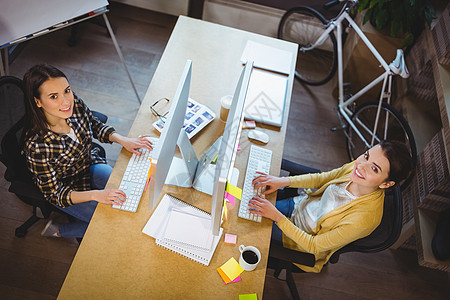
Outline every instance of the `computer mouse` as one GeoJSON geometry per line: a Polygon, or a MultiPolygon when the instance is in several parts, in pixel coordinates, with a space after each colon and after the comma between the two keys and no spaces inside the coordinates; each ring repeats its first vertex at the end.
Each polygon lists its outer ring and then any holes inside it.
{"type": "Polygon", "coordinates": [[[265,143],[265,144],[269,142],[269,135],[261,131],[257,130],[250,130],[248,133],[248,138],[251,139],[256,140],[260,142],[265,143]]]}

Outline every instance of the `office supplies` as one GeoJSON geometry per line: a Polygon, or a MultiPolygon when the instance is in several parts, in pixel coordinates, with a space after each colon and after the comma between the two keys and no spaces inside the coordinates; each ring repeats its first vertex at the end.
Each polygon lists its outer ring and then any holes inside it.
{"type": "Polygon", "coordinates": [[[241,276],[238,276],[238,277],[234,279],[234,280],[227,283],[222,279],[222,280],[225,285],[229,283],[233,283],[238,282],[242,280],[241,276]]]}
{"type": "Polygon", "coordinates": [[[237,238],[237,236],[235,235],[226,233],[224,238],[224,242],[228,244],[236,244],[237,238]]]}
{"type": "MultiPolygon", "coordinates": [[[[238,214],[239,217],[257,222],[261,222],[261,216],[253,213],[249,210],[248,205],[249,202],[252,197],[257,194],[253,186],[252,181],[257,175],[256,171],[264,172],[264,173],[268,174],[270,170],[272,152],[271,150],[253,145],[251,147],[248,160],[246,173],[244,182],[243,193],[238,214]]],[[[261,193],[259,196],[264,197],[261,193]]]]}
{"type": "Polygon", "coordinates": [[[243,294],[239,295],[239,300],[257,300],[257,294],[255,293],[251,293],[253,294],[243,294]]]}
{"type": "Polygon", "coordinates": [[[245,107],[244,111],[245,115],[245,119],[252,120],[263,123],[279,127],[282,127],[284,111],[287,87],[288,83],[288,77],[263,70],[255,69],[252,73],[245,102],[245,107]]]}
{"type": "Polygon", "coordinates": [[[245,126],[244,124],[243,129],[254,129],[256,128],[256,124],[255,121],[245,121],[245,126]]]}
{"type": "MultiPolygon", "coordinates": [[[[189,140],[209,124],[216,116],[214,112],[209,108],[205,105],[201,104],[190,98],[188,100],[183,129],[187,133],[189,140]]],[[[165,121],[161,118],[152,124],[155,129],[160,132],[163,130],[165,121]]]]}
{"type": "Polygon", "coordinates": [[[211,220],[210,216],[198,216],[193,214],[185,213],[176,209],[172,209],[169,215],[169,217],[163,238],[164,242],[170,243],[189,248],[198,248],[202,250],[209,251],[211,248],[213,237],[211,233],[211,220]]]}
{"type": "Polygon", "coordinates": [[[237,278],[244,270],[232,256],[228,261],[221,266],[217,268],[217,270],[220,275],[225,283],[229,283],[237,278]]]}
{"type": "Polygon", "coordinates": [[[168,194],[165,194],[158,205],[147,223],[142,230],[142,232],[154,238],[157,245],[161,246],[197,262],[198,262],[208,266],[224,230],[221,228],[218,236],[213,236],[209,228],[208,233],[212,238],[212,244],[210,250],[205,250],[200,247],[194,247],[188,246],[175,242],[164,239],[165,232],[168,225],[168,217],[171,212],[175,210],[183,213],[188,214],[202,218],[211,220],[211,215],[187,203],[168,194]]]}
{"type": "Polygon", "coordinates": [[[251,139],[267,144],[269,141],[269,135],[261,131],[254,129],[255,130],[250,130],[248,133],[248,138],[251,139]]]}
{"type": "Polygon", "coordinates": [[[225,191],[224,196],[225,200],[227,200],[232,206],[233,208],[235,205],[235,197],[231,194],[225,191]]]}
{"type": "MultiPolygon", "coordinates": [[[[139,149],[140,155],[133,154],[129,161],[121,182],[119,186],[120,190],[124,191],[127,197],[125,202],[121,205],[112,205],[113,208],[132,212],[136,212],[141,197],[147,182],[149,178],[148,175],[151,164],[150,159],[153,151],[144,148],[139,149]]],[[[159,140],[156,138],[146,137],[152,142],[154,148],[156,146],[159,140]]]]}
{"type": "Polygon", "coordinates": [[[250,40],[248,40],[245,47],[241,57],[241,62],[244,63],[248,61],[254,61],[254,67],[263,69],[284,74],[288,75],[291,71],[292,59],[292,53],[278,48],[263,44],[250,40]]]}

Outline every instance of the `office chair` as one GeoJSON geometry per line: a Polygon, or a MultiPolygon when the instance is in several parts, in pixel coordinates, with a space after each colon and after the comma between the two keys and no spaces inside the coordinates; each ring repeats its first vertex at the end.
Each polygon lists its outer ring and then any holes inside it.
{"type": "MultiPolygon", "coordinates": [[[[23,86],[21,79],[11,76],[4,76],[0,78],[0,139],[1,143],[0,152],[0,160],[7,168],[4,175],[5,179],[11,183],[8,191],[15,194],[21,201],[33,207],[33,213],[31,217],[15,230],[16,237],[24,237],[31,226],[41,219],[37,214],[37,208],[39,208],[44,218],[49,218],[50,214],[53,210],[61,212],[55,208],[47,201],[44,198],[38,187],[32,182],[32,175],[26,165],[26,161],[22,150],[23,142],[21,139],[25,116],[25,108],[23,86]]],[[[94,143],[93,147],[101,156],[105,157],[105,150],[99,145],[94,143]]],[[[107,122],[107,116],[97,112],[92,113],[103,122],[107,122]]]]}
{"type": "MultiPolygon", "coordinates": [[[[357,240],[345,246],[334,253],[328,261],[332,264],[337,263],[341,254],[351,252],[375,253],[386,249],[393,245],[399,237],[402,226],[402,197],[400,185],[396,185],[386,192],[383,210],[383,216],[380,225],[368,236],[357,240]]],[[[277,279],[282,270],[286,269],[286,280],[293,299],[300,299],[293,277],[292,273],[304,272],[293,264],[295,263],[308,266],[314,266],[315,262],[315,258],[313,254],[305,253],[285,248],[280,244],[275,244],[273,241],[270,246],[268,268],[275,269],[274,275],[277,279]]],[[[290,177],[301,174],[319,172],[319,170],[305,167],[287,160],[283,159],[281,169],[287,171],[290,177]]],[[[296,195],[297,189],[288,188],[280,192],[285,194],[279,199],[285,199],[287,195],[291,197],[296,195]]]]}

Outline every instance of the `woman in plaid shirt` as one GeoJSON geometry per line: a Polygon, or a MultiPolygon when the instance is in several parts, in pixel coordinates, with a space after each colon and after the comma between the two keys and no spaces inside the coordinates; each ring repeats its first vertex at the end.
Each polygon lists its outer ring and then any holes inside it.
{"type": "Polygon", "coordinates": [[[77,218],[76,222],[57,225],[50,220],[44,229],[41,235],[57,237],[83,237],[98,202],[106,204],[120,204],[125,201],[126,196],[123,191],[115,189],[104,189],[112,169],[96,152],[91,153],[93,137],[104,143],[118,143],[129,151],[139,154],[136,150],[143,147],[152,150],[152,145],[144,136],[137,138],[130,138],[119,135],[114,128],[101,123],[91,112],[81,99],[75,96],[64,73],[51,65],[35,65],[24,76],[24,81],[27,122],[25,140],[25,151],[28,167],[34,176],[34,181],[48,201],[63,211],[77,218]]]}

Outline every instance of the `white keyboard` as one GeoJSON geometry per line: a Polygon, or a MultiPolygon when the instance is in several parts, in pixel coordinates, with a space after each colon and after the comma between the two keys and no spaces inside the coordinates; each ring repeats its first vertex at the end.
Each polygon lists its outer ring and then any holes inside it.
{"type": "Polygon", "coordinates": [[[251,198],[255,195],[265,198],[265,197],[262,193],[266,187],[255,190],[253,184],[252,186],[252,181],[257,175],[256,171],[265,172],[263,173],[269,174],[271,162],[272,152],[271,150],[253,145],[251,145],[250,153],[249,155],[247,167],[244,184],[242,192],[242,197],[238,214],[238,217],[258,222],[261,222],[261,216],[253,213],[249,210],[248,204],[251,198]]]}
{"type": "MultiPolygon", "coordinates": [[[[136,212],[138,206],[145,186],[147,182],[148,173],[151,163],[150,159],[153,152],[145,148],[142,148],[138,150],[141,154],[140,156],[133,154],[129,161],[121,182],[119,188],[121,190],[125,192],[126,196],[126,201],[121,205],[112,205],[113,208],[132,212],[136,212]]],[[[155,148],[159,139],[151,137],[147,137],[152,143],[154,148],[155,148]]]]}

